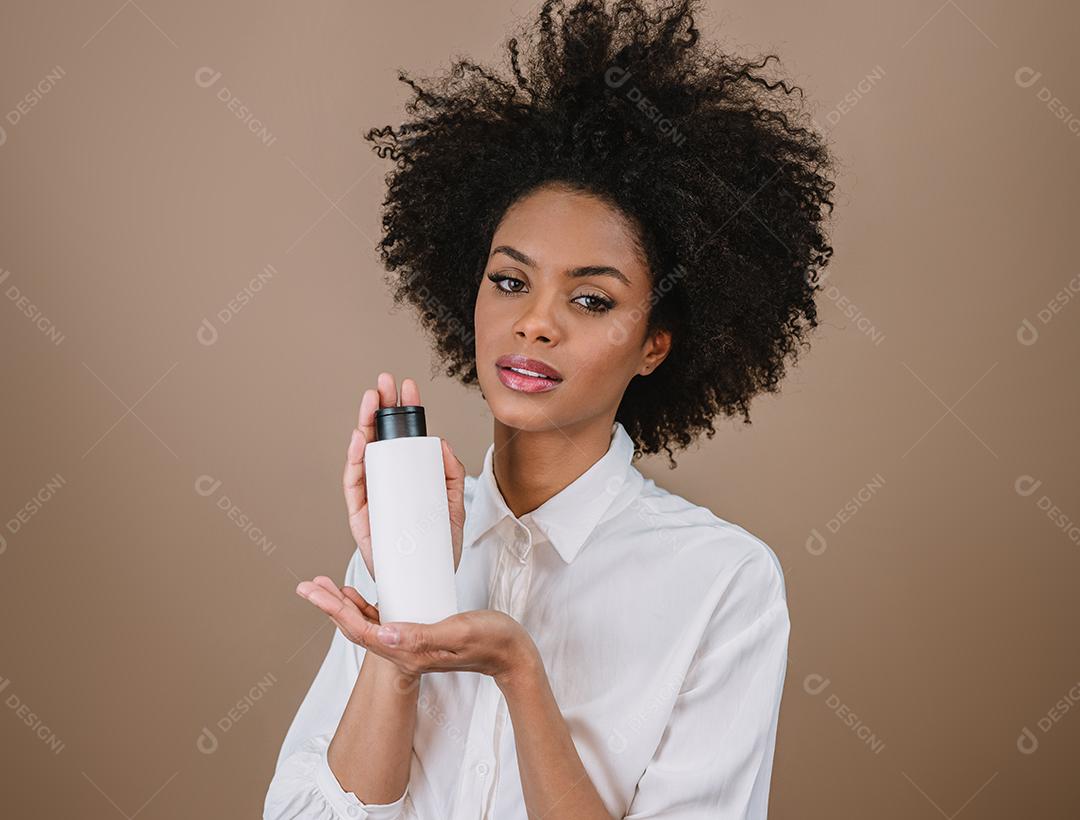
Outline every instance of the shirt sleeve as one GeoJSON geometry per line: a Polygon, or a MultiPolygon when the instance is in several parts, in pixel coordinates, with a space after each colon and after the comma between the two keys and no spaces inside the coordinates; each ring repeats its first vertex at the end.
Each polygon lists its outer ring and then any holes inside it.
{"type": "MultiPolygon", "coordinates": [[[[336,627],[329,649],[286,734],[264,802],[263,820],[399,820],[412,805],[407,788],[396,801],[386,804],[364,804],[352,793],[344,790],[330,768],[327,759],[327,749],[343,713],[359,672],[365,650],[347,639],[336,627]]],[[[367,600],[374,600],[374,584],[358,549],[353,554],[345,574],[345,585],[354,586],[367,600]]]]}
{"type": "Polygon", "coordinates": [[[780,704],[786,672],[788,639],[790,628],[787,605],[782,590],[751,623],[729,638],[717,637],[717,630],[705,635],[676,700],[669,721],[653,757],[639,781],[625,820],[661,818],[668,820],[764,820],[766,816],[780,704]]]}

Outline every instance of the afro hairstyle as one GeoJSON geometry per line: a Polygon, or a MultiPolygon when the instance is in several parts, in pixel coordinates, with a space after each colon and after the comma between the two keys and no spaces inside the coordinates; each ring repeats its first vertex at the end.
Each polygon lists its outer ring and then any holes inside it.
{"type": "Polygon", "coordinates": [[[419,81],[400,70],[397,77],[415,92],[402,125],[370,129],[364,136],[380,157],[392,159],[382,214],[383,235],[377,247],[396,305],[408,304],[432,340],[446,375],[466,385],[477,385],[473,312],[493,233],[510,205],[542,186],[557,185],[598,198],[618,209],[635,228],[653,280],[646,332],[664,328],[672,333],[671,352],[655,371],[631,379],[615,415],[635,443],[635,458],[665,450],[674,468],[673,450],[686,447],[703,431],[712,439],[714,417],[739,415],[750,424],[749,403],[758,392],[778,392],[787,361],[794,362],[816,322],[815,295],[821,288],[818,273],[833,255],[822,225],[833,209],[832,158],[804,106],[803,89],[767,76],[766,67],[774,53],[748,62],[703,43],[694,21],[700,0],[654,4],[635,0],[562,2],[546,0],[534,21],[506,43],[504,72],[456,58],[445,73],[419,81]]]}

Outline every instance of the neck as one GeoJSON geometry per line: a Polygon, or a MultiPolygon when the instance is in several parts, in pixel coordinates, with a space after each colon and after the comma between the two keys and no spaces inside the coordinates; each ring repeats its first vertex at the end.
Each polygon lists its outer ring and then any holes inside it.
{"type": "Polygon", "coordinates": [[[498,419],[494,419],[494,436],[493,470],[497,486],[511,511],[518,517],[534,510],[569,485],[607,453],[611,443],[611,432],[614,418],[600,417],[587,420],[578,426],[536,431],[526,431],[504,425],[498,419]]]}

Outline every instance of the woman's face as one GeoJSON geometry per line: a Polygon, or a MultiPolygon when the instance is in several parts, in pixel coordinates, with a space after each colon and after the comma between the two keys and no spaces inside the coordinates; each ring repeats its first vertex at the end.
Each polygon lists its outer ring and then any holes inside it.
{"type": "Polygon", "coordinates": [[[496,419],[511,428],[528,431],[571,428],[603,417],[609,424],[632,377],[653,371],[670,349],[670,334],[661,330],[645,338],[652,286],[647,265],[633,239],[632,228],[619,211],[587,195],[551,187],[531,193],[508,210],[495,232],[475,305],[476,362],[480,387],[496,419]],[[552,370],[560,379],[539,378],[514,372],[510,367],[536,372],[552,370]]]}

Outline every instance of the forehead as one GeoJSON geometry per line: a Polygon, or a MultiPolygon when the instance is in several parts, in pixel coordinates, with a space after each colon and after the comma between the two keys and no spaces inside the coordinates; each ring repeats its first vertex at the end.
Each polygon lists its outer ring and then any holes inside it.
{"type": "Polygon", "coordinates": [[[619,210],[594,197],[575,192],[545,188],[530,194],[511,207],[504,215],[494,235],[491,246],[509,245],[531,257],[542,269],[550,267],[558,270],[584,265],[609,265],[619,268],[635,283],[643,280],[646,267],[632,224],[619,210]]]}

